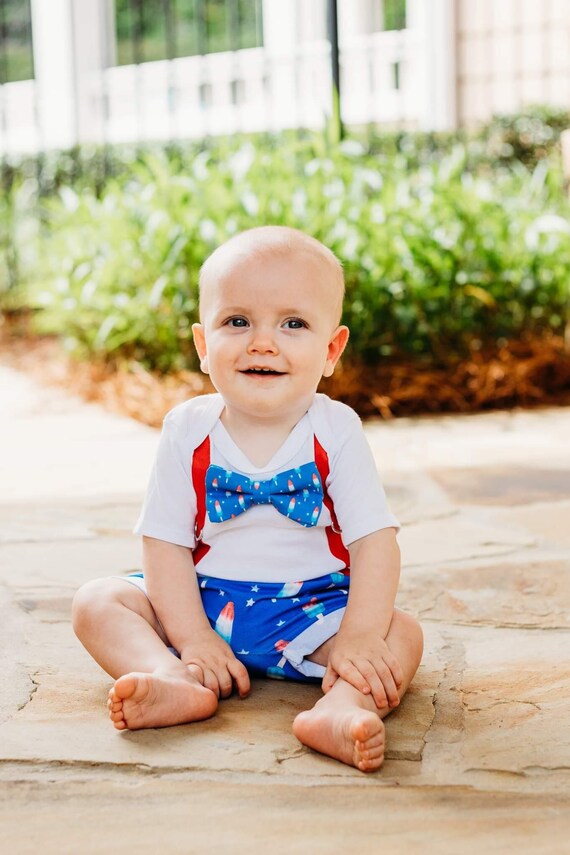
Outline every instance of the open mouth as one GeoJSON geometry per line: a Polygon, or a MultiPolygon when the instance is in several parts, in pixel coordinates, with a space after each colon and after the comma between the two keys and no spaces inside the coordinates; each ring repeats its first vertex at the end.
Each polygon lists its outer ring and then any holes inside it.
{"type": "Polygon", "coordinates": [[[264,368],[251,368],[240,372],[247,375],[260,376],[280,376],[285,372],[280,372],[272,369],[264,368]]]}

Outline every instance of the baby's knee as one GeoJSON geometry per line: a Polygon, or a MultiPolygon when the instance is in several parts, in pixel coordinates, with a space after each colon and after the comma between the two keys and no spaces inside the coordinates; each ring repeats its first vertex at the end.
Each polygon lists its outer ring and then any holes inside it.
{"type": "Polygon", "coordinates": [[[80,638],[94,626],[100,619],[102,611],[106,610],[115,597],[109,578],[102,578],[89,581],[79,588],[72,601],[72,624],[76,635],[80,638]]]}
{"type": "Polygon", "coordinates": [[[412,658],[417,663],[416,668],[419,664],[423,655],[424,643],[423,631],[418,621],[412,616],[397,609],[394,614],[398,622],[400,635],[404,640],[412,658]]]}

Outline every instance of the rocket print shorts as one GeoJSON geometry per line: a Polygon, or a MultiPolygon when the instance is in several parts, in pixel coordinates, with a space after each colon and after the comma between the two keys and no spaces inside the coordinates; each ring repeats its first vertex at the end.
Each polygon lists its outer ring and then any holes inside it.
{"type": "MultiPolygon", "coordinates": [[[[251,673],[278,679],[290,679],[309,682],[322,679],[326,668],[306,659],[322,644],[337,633],[345,610],[349,587],[349,571],[341,571],[307,581],[282,583],[231,581],[197,574],[204,609],[212,627],[231,647],[235,655],[251,673]]],[[[145,592],[143,573],[136,573],[124,578],[145,592]]]]}

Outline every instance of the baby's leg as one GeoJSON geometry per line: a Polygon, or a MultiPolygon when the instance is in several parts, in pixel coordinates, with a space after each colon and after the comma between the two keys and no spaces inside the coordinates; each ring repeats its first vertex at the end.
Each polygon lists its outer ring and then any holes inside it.
{"type": "MultiPolygon", "coordinates": [[[[295,719],[293,729],[295,736],[305,745],[364,771],[374,771],[380,767],[384,758],[384,726],[381,719],[391,712],[390,708],[378,709],[371,695],[365,695],[340,677],[328,692],[308,711],[300,713],[295,719]]],[[[420,663],[423,650],[423,636],[420,626],[414,619],[396,609],[386,640],[389,647],[400,663],[403,674],[403,681],[399,691],[399,698],[403,697],[420,663]]],[[[309,659],[326,666],[333,639],[322,645],[309,659]]]]}
{"type": "Polygon", "coordinates": [[[215,713],[218,703],[216,695],[201,684],[197,678],[166,646],[167,640],[149,600],[141,590],[129,583],[117,578],[108,578],[89,582],[78,591],[73,601],[73,625],[77,636],[88,651],[103,669],[117,680],[109,693],[108,705],[110,718],[117,730],[174,725],[207,718],[215,713]]]}

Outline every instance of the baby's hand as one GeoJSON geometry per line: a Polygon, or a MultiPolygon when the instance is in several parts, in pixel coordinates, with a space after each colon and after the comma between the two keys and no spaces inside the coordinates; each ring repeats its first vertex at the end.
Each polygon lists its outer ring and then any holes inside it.
{"type": "Polygon", "coordinates": [[[322,685],[323,691],[327,693],[339,677],[348,682],[364,694],[371,694],[378,709],[393,708],[399,705],[398,690],[402,683],[403,676],[400,664],[381,637],[355,630],[340,628],[335,639],[322,685]]]}
{"type": "Polygon", "coordinates": [[[234,681],[241,697],[246,697],[250,690],[250,679],[246,668],[235,656],[229,645],[213,629],[208,629],[195,636],[190,643],[184,646],[180,652],[182,662],[187,665],[189,669],[200,683],[215,693],[217,697],[225,698],[231,695],[234,681]]]}

